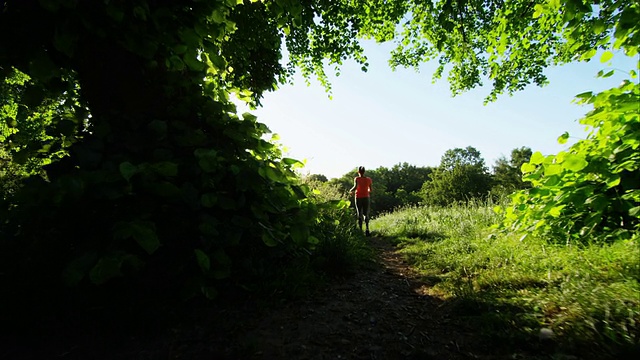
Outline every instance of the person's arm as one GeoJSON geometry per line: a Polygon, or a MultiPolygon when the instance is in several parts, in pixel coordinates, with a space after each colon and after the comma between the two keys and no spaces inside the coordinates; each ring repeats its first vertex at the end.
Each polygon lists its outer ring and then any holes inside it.
{"type": "Polygon", "coordinates": [[[355,177],[354,179],[354,183],[353,187],[349,190],[350,195],[352,195],[354,192],[357,186],[357,182],[355,177]]]}
{"type": "Polygon", "coordinates": [[[373,190],[372,189],[372,180],[373,179],[369,178],[369,194],[371,194],[373,190]]]}

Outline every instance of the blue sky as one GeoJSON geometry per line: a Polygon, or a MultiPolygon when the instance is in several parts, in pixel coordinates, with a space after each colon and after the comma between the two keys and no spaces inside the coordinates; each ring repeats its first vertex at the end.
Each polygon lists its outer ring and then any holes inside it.
{"type": "Polygon", "coordinates": [[[424,64],[418,73],[412,69],[391,70],[387,62],[392,45],[370,44],[365,46],[370,65],[368,73],[362,72],[357,64],[351,62],[344,65],[339,77],[331,77],[333,99],[329,99],[323,87],[315,80],[308,87],[300,76],[295,77],[294,85],[285,85],[276,91],[265,95],[260,108],[250,111],[279,136],[287,156],[307,161],[302,173],[323,174],[329,178],[339,177],[360,165],[373,169],[383,166],[388,167],[404,162],[419,166],[437,166],[446,150],[461,147],[473,146],[480,151],[487,165],[491,167],[497,158],[509,155],[512,149],[525,146],[546,154],[556,153],[568,147],[557,143],[557,137],[567,130],[572,138],[569,144],[588,135],[577,121],[591,108],[570,103],[575,95],[585,91],[605,89],[619,84],[626,77],[621,71],[606,80],[594,77],[599,70],[612,67],[627,70],[635,68],[635,61],[616,54],[612,64],[600,64],[598,56],[588,63],[577,63],[547,69],[550,84],[542,88],[531,86],[511,97],[503,95],[495,102],[483,106],[483,101],[491,88],[479,88],[452,98],[446,79],[432,84],[433,63],[424,64]]]}

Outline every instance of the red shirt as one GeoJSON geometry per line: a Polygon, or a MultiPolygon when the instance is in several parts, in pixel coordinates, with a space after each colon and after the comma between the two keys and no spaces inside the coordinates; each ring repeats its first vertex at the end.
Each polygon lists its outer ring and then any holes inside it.
{"type": "Polygon", "coordinates": [[[372,182],[371,178],[367,177],[362,177],[358,176],[354,180],[356,184],[355,197],[358,198],[366,198],[370,197],[370,194],[372,182]]]}

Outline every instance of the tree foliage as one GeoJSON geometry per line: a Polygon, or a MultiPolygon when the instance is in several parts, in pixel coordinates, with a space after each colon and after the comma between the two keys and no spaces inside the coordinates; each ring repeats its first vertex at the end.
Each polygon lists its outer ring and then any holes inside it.
{"type": "Polygon", "coordinates": [[[375,171],[378,176],[386,185],[387,191],[393,194],[403,190],[409,194],[419,191],[424,182],[429,179],[429,175],[432,173],[433,169],[429,167],[420,167],[403,162],[395,165],[388,169],[383,167],[377,168],[375,171]]]}
{"type": "MultiPolygon", "coordinates": [[[[294,173],[299,161],[283,157],[278,147],[265,139],[269,132],[252,114],[237,114],[232,95],[257,106],[263,93],[274,89],[298,68],[306,78],[316,76],[329,88],[325,68],[337,67],[350,58],[368,67],[359,39],[396,40],[398,47],[391,55],[392,66],[416,66],[425,60],[438,59],[436,79],[447,73],[454,95],[490,80],[494,86],[488,98],[546,82],[544,67],[553,64],[593,58],[600,49],[606,63],[617,49],[632,57],[638,53],[638,3],[631,0],[440,0],[433,2],[397,0],[263,0],[131,0],[94,1],[60,0],[6,0],[0,3],[0,158],[14,166],[18,178],[44,170],[43,177],[32,177],[0,207],[0,284],[10,295],[3,298],[2,309],[26,308],[44,311],[36,294],[56,295],[62,283],[99,294],[101,290],[124,303],[143,295],[160,298],[201,295],[213,299],[222,288],[252,288],[259,280],[284,274],[287,264],[305,261],[334,230],[321,224],[347,208],[343,202],[329,203],[329,210],[309,197],[309,189],[294,173]],[[283,61],[280,49],[284,44],[290,59],[283,61]]],[[[638,209],[637,108],[638,85],[628,81],[618,89],[581,96],[595,108],[584,121],[595,129],[591,137],[552,158],[534,154],[524,169],[534,188],[517,196],[509,226],[551,234],[570,229],[570,237],[592,234],[618,238],[637,228],[638,209]]],[[[468,148],[453,154],[451,162],[430,176],[433,184],[465,185],[463,194],[481,194],[487,174],[483,162],[467,162],[480,159],[468,148]]],[[[411,169],[399,167],[398,174],[375,174],[373,199],[408,197],[417,182],[404,189],[393,180],[411,169]]],[[[23,320],[16,311],[14,320],[23,320]]]]}
{"type": "Polygon", "coordinates": [[[0,157],[3,164],[0,171],[0,187],[3,197],[10,196],[19,186],[20,180],[35,174],[43,175],[42,166],[47,165],[65,155],[67,147],[74,143],[80,135],[87,114],[86,109],[80,108],[74,100],[76,90],[68,87],[64,92],[52,97],[44,97],[47,91],[25,74],[13,67],[0,68],[0,139],[0,157]],[[73,120],[77,118],[83,119],[78,124],[73,120]]]}
{"type": "Polygon", "coordinates": [[[439,167],[443,170],[450,170],[465,165],[476,168],[480,171],[486,171],[484,160],[478,150],[471,146],[464,148],[456,148],[447,150],[441,158],[441,161],[439,167]]]}
{"type": "MultiPolygon", "coordinates": [[[[637,68],[627,72],[630,78],[617,87],[596,94],[589,92],[577,95],[578,102],[592,105],[593,109],[580,122],[592,130],[586,140],[577,141],[568,151],[548,156],[534,152],[529,163],[522,164],[522,170],[526,175],[523,179],[531,182],[533,188],[515,194],[513,207],[508,208],[503,228],[541,235],[554,242],[573,243],[607,242],[631,238],[639,232],[640,202],[638,190],[640,171],[640,159],[637,155],[638,142],[640,138],[638,107],[640,93],[637,78],[637,68]]],[[[628,56],[637,56],[640,39],[640,26],[637,21],[640,11],[638,3],[623,1],[612,2],[608,1],[586,3],[571,1],[552,1],[536,6],[534,15],[541,29],[562,35],[567,49],[573,53],[573,58],[591,59],[601,50],[600,62],[607,63],[614,56],[613,51],[620,50],[628,56]]],[[[599,71],[598,77],[609,77],[617,70],[599,71]]],[[[565,133],[557,140],[563,144],[568,138],[569,134],[565,133]]]]}
{"type": "MultiPolygon", "coordinates": [[[[409,164],[405,162],[394,165],[390,168],[381,166],[372,170],[367,170],[365,175],[371,177],[373,182],[372,203],[372,215],[374,216],[381,213],[390,212],[401,206],[413,205],[417,205],[421,199],[419,192],[423,183],[429,179],[433,169],[429,167],[421,167],[409,164]]],[[[341,189],[342,193],[346,193],[353,185],[353,180],[357,173],[357,167],[353,171],[345,174],[339,178],[332,179],[328,182],[341,189]]]]}
{"type": "Polygon", "coordinates": [[[463,149],[459,148],[447,150],[441,159],[440,165],[432,175],[430,180],[424,183],[421,189],[423,203],[433,205],[439,205],[443,206],[460,202],[466,202],[472,199],[480,199],[486,197],[491,187],[491,177],[484,165],[484,160],[478,150],[473,147],[469,146],[463,149]]]}
{"type": "Polygon", "coordinates": [[[457,94],[490,81],[492,89],[486,100],[495,100],[499,94],[519,91],[529,84],[544,85],[547,81],[544,71],[546,67],[578,60],[586,61],[594,57],[598,50],[623,50],[627,56],[635,56],[637,52],[638,30],[637,19],[640,15],[640,10],[634,0],[547,0],[522,1],[518,0],[440,0],[431,2],[395,0],[394,5],[404,7],[407,17],[400,16],[387,20],[397,25],[399,34],[394,34],[389,25],[376,27],[365,34],[380,40],[395,39],[397,45],[390,62],[392,66],[418,67],[424,61],[437,60],[439,64],[433,79],[438,79],[446,75],[453,93],[457,94]]]}
{"type": "Polygon", "coordinates": [[[309,189],[293,172],[300,162],[283,157],[278,147],[264,139],[270,131],[251,114],[237,114],[231,96],[257,104],[262,94],[286,79],[292,65],[322,73],[317,65],[328,56],[339,62],[358,51],[340,12],[318,24],[316,17],[334,10],[329,1],[288,2],[276,1],[109,1],[93,3],[63,0],[13,0],[0,3],[0,57],[3,159],[14,164],[19,157],[53,159],[58,152],[65,156],[45,166],[44,178],[33,178],[0,209],[3,288],[13,290],[3,309],[13,308],[36,289],[55,297],[64,284],[86,290],[102,285],[125,300],[144,296],[164,298],[190,297],[198,294],[210,298],[231,287],[250,289],[266,279],[284,275],[283,268],[309,257],[326,233],[317,222],[326,215],[347,210],[338,202],[330,212],[309,197],[309,189]],[[281,64],[281,43],[286,42],[292,61],[290,67],[281,64]]]}
{"type": "Polygon", "coordinates": [[[321,174],[311,174],[307,176],[304,178],[308,181],[314,181],[322,183],[324,183],[328,181],[328,179],[325,175],[321,174]]]}
{"type": "Polygon", "coordinates": [[[522,147],[520,148],[513,149],[510,155],[510,159],[503,157],[497,159],[493,168],[493,191],[504,193],[511,193],[517,190],[527,188],[531,184],[527,182],[523,182],[521,168],[524,163],[528,163],[532,154],[532,150],[527,147],[522,147]]]}
{"type": "MultiPolygon", "coordinates": [[[[640,121],[638,110],[640,99],[640,85],[626,80],[621,86],[596,94],[590,92],[579,95],[580,102],[591,104],[595,108],[579,121],[592,129],[586,140],[579,141],[566,152],[545,156],[538,152],[533,154],[529,163],[522,164],[522,170],[525,174],[524,180],[531,182],[533,188],[514,194],[514,206],[507,209],[505,226],[541,235],[554,240],[568,243],[605,242],[630,238],[640,230],[640,157],[638,150],[640,143],[640,121]]],[[[560,143],[566,141],[568,133],[559,138],[560,143]]]]}

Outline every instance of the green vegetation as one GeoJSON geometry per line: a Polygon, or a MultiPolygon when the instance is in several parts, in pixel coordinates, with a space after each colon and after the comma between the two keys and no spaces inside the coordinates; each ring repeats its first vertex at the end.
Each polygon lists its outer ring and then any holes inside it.
{"type": "MultiPolygon", "coordinates": [[[[423,183],[429,179],[433,169],[429,167],[419,167],[405,163],[401,163],[389,168],[383,167],[379,167],[375,169],[367,169],[366,175],[371,178],[374,184],[372,195],[372,214],[374,215],[392,211],[399,207],[409,205],[416,205],[421,201],[420,190],[423,183]]],[[[329,180],[322,183],[322,188],[317,188],[324,193],[329,193],[334,194],[334,198],[346,198],[348,191],[353,185],[354,178],[357,173],[357,167],[354,170],[345,174],[339,178],[329,180]]]]}
{"type": "MultiPolygon", "coordinates": [[[[367,256],[360,236],[352,231],[346,202],[316,196],[296,173],[299,161],[284,157],[277,145],[265,139],[270,130],[249,113],[238,114],[232,96],[258,107],[264,91],[275,90],[299,69],[307,80],[315,76],[330,90],[325,69],[339,66],[350,58],[368,68],[359,39],[394,40],[399,47],[392,53],[391,66],[415,66],[434,58],[440,62],[434,78],[447,75],[454,95],[490,80],[493,88],[487,99],[546,82],[543,69],[550,65],[593,58],[600,50],[603,64],[617,52],[636,57],[640,43],[639,7],[636,0],[470,0],[425,2],[416,0],[245,0],[133,1],[7,0],[0,2],[0,287],[5,291],[0,303],[0,320],[17,334],[66,325],[82,333],[81,324],[96,326],[99,317],[115,323],[194,301],[256,296],[270,289],[296,289],[309,279],[332,272],[367,256]],[[283,61],[283,45],[290,57],[283,61]]],[[[528,266],[530,278],[519,279],[508,295],[532,281],[540,285],[521,300],[558,332],[598,339],[606,346],[637,341],[637,305],[626,293],[637,288],[637,243],[639,220],[638,96],[637,73],[631,69],[628,81],[616,89],[579,97],[595,108],[583,121],[594,129],[589,139],[576,143],[569,152],[546,157],[536,152],[522,167],[533,187],[516,194],[502,227],[532,233],[535,237],[519,244],[507,234],[488,240],[463,219],[431,214],[465,236],[448,234],[443,227],[421,232],[419,216],[406,224],[414,236],[438,241],[425,244],[445,251],[440,259],[450,259],[444,289],[458,295],[465,288],[495,294],[494,305],[504,300],[500,285],[513,261],[540,260],[528,266]],[[479,277],[481,267],[505,270],[499,277],[479,277]],[[519,258],[509,243],[538,251],[519,258]],[[505,252],[499,256],[473,257],[483,249],[505,252]],[[597,278],[605,287],[589,286],[597,278]],[[571,321],[582,316],[586,322],[571,321]]],[[[387,212],[401,205],[432,201],[439,204],[483,198],[492,185],[478,153],[471,148],[452,150],[438,170],[407,165],[369,172],[374,179],[374,209],[387,212]],[[453,181],[466,186],[460,194],[453,181]]],[[[482,226],[498,221],[486,209],[482,226]]],[[[513,154],[507,173],[523,162],[513,154]]]]}
{"type": "Polygon", "coordinates": [[[503,157],[497,159],[493,169],[493,184],[492,193],[508,194],[512,193],[516,190],[528,188],[531,184],[522,180],[522,173],[521,168],[524,163],[528,163],[532,155],[532,150],[527,147],[520,147],[522,148],[513,149],[511,153],[510,159],[503,157]]]}
{"type": "Polygon", "coordinates": [[[305,4],[243,1],[105,1],[91,4],[71,0],[22,0],[0,2],[0,192],[0,286],[6,291],[0,302],[0,318],[5,326],[34,335],[53,324],[65,327],[77,320],[76,331],[103,316],[127,323],[166,307],[178,308],[205,299],[223,302],[228,297],[255,297],[268,293],[293,291],[340,269],[345,271],[362,256],[362,239],[347,227],[348,210],[343,203],[318,201],[295,173],[299,161],[283,157],[279,148],[267,138],[270,130],[249,113],[238,114],[231,96],[258,105],[261,95],[286,80],[295,65],[307,70],[307,58],[341,57],[353,54],[347,34],[349,23],[328,15],[325,25],[316,25],[313,19],[329,10],[331,3],[305,4]],[[331,44],[309,46],[310,28],[333,38],[331,44]],[[281,45],[286,42],[291,59],[290,69],[281,63],[281,45]],[[104,314],[93,313],[88,309],[103,309],[104,314]]]}
{"type": "Polygon", "coordinates": [[[640,339],[640,268],[638,238],[603,245],[571,246],[558,245],[549,239],[529,237],[523,242],[517,234],[494,234],[491,225],[501,221],[503,217],[494,212],[489,202],[447,207],[412,207],[375,219],[372,226],[375,232],[397,243],[401,252],[419,272],[427,282],[432,284],[431,295],[447,299],[474,324],[482,328],[487,340],[499,347],[502,340],[535,346],[540,328],[551,328],[561,346],[557,351],[586,355],[590,358],[614,356],[637,344],[640,339]]]}
{"type": "Polygon", "coordinates": [[[460,202],[464,202],[474,199],[481,199],[486,198],[491,188],[492,179],[485,166],[484,162],[479,151],[470,146],[464,149],[459,148],[447,150],[442,157],[440,165],[431,177],[430,181],[424,183],[421,190],[421,194],[423,199],[423,203],[433,205],[443,205],[460,202]]]}
{"type": "MultiPolygon", "coordinates": [[[[587,139],[577,142],[566,152],[545,156],[538,152],[532,154],[530,162],[522,164],[522,170],[526,175],[523,180],[531,182],[532,188],[516,193],[513,197],[513,206],[508,209],[503,227],[516,229],[555,239],[564,243],[610,242],[633,238],[640,229],[640,116],[638,104],[640,104],[640,85],[636,82],[624,81],[619,87],[596,94],[590,92],[578,95],[580,102],[593,105],[593,110],[579,121],[591,129],[587,139]]],[[[558,141],[564,142],[569,135],[565,133],[558,141]]]]}
{"type": "MultiPolygon", "coordinates": [[[[390,168],[380,167],[367,171],[367,176],[371,177],[375,185],[372,196],[372,211],[374,216],[394,211],[396,209],[420,204],[433,205],[445,205],[485,199],[489,197],[496,199],[509,195],[515,190],[529,187],[529,183],[523,182],[520,168],[523,163],[528,162],[531,155],[531,149],[527,147],[513,149],[510,159],[502,158],[498,159],[493,167],[493,172],[489,172],[479,151],[471,146],[447,150],[442,157],[441,164],[437,167],[421,167],[404,163],[395,165],[390,168]]],[[[309,175],[307,179],[309,185],[322,193],[325,199],[346,199],[347,190],[352,187],[355,170],[338,178],[329,180],[323,175],[317,174],[309,175]]]]}

